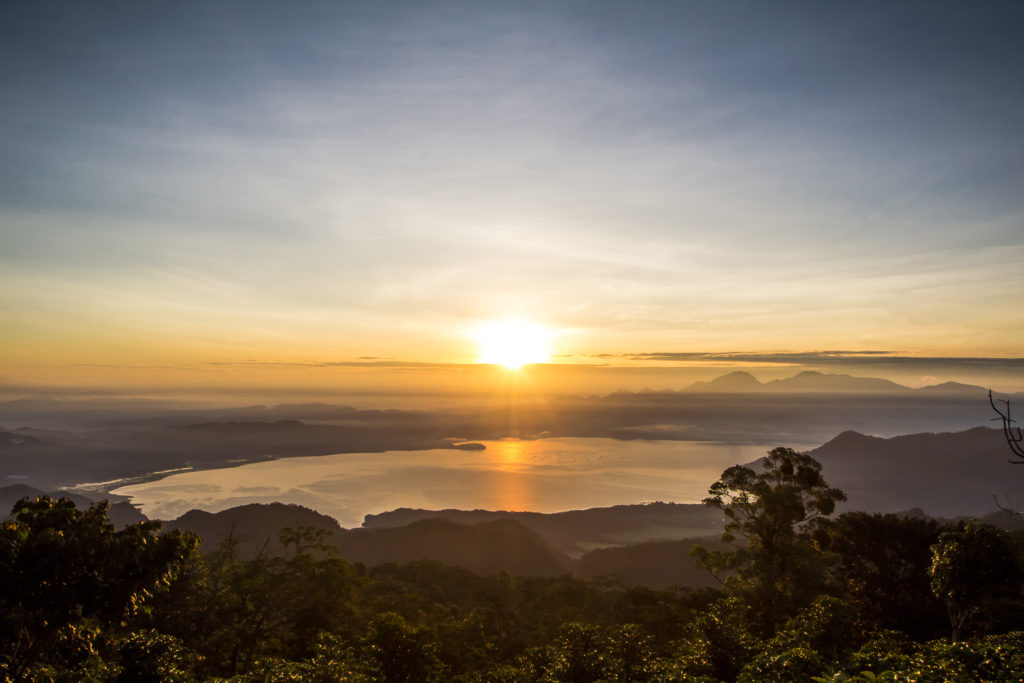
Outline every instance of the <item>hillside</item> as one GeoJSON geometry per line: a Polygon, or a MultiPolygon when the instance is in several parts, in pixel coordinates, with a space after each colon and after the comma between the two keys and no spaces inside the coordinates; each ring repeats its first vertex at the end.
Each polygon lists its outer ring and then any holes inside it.
{"type": "Polygon", "coordinates": [[[550,546],[545,540],[515,520],[501,519],[469,525],[438,519],[426,519],[395,528],[347,530],[340,527],[334,519],[300,506],[276,503],[245,505],[214,513],[195,510],[167,523],[167,527],[190,531],[202,537],[204,550],[209,551],[229,537],[237,543],[236,552],[240,557],[251,558],[263,551],[278,555],[284,550],[276,538],[283,528],[311,527],[329,532],[323,542],[336,549],[341,557],[372,566],[426,560],[464,568],[482,575],[494,574],[504,571],[512,575],[535,576],[550,576],[568,573],[574,568],[570,559],[550,546]]]}
{"type": "Polygon", "coordinates": [[[658,589],[680,586],[696,588],[717,588],[721,586],[708,570],[697,566],[689,551],[696,543],[715,550],[724,547],[716,535],[712,537],[673,541],[641,543],[622,547],[596,549],[583,555],[578,561],[575,575],[583,579],[606,578],[615,578],[627,584],[640,585],[658,589]]]}
{"type": "Polygon", "coordinates": [[[643,541],[679,539],[718,533],[722,527],[722,516],[720,511],[698,504],[656,503],[626,505],[549,513],[472,510],[428,510],[403,508],[365,517],[363,528],[372,529],[402,526],[422,519],[445,519],[462,524],[473,524],[500,519],[514,519],[538,534],[560,551],[571,556],[577,556],[595,547],[614,546],[643,541]]]}
{"type": "Polygon", "coordinates": [[[514,519],[501,519],[470,525],[459,524],[444,519],[426,519],[401,527],[370,530],[353,530],[339,537],[336,546],[343,557],[370,565],[407,562],[424,559],[461,567],[482,575],[496,574],[503,571],[513,576],[554,576],[571,572],[574,564],[567,556],[554,549],[538,535],[514,519]]]}
{"type": "Polygon", "coordinates": [[[953,433],[925,433],[883,438],[847,431],[809,453],[823,465],[823,472],[829,483],[845,491],[850,499],[842,508],[886,512],[894,512],[916,507],[933,516],[983,515],[995,510],[994,496],[1001,500],[1018,500],[1024,478],[1024,469],[1008,463],[1009,453],[1001,431],[984,427],[953,433]]]}
{"type": "Polygon", "coordinates": [[[197,510],[192,510],[178,518],[164,523],[165,528],[175,528],[194,533],[202,538],[203,549],[208,552],[216,548],[218,544],[230,538],[237,543],[236,553],[241,557],[251,558],[263,550],[272,554],[280,553],[283,549],[277,540],[279,532],[285,528],[309,527],[326,531],[334,539],[345,532],[334,519],[301,506],[280,503],[262,504],[254,503],[235,507],[214,513],[197,510]]]}

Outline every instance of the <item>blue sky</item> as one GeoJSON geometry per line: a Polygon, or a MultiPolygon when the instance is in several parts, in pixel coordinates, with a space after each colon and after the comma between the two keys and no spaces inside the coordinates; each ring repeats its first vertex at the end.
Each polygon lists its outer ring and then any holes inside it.
{"type": "Polygon", "coordinates": [[[466,361],[474,355],[466,331],[480,321],[515,315],[555,328],[563,354],[878,349],[913,355],[1017,356],[1024,336],[1024,146],[1023,11],[1017,3],[474,2],[142,3],[12,3],[0,8],[0,324],[11,331],[0,344],[7,376],[86,362],[201,363],[230,360],[349,359],[369,355],[417,361],[466,361]]]}

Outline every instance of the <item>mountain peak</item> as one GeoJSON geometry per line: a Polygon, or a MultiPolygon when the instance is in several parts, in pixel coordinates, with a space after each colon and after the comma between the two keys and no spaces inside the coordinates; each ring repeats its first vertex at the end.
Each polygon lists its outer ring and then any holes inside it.
{"type": "Polygon", "coordinates": [[[984,393],[985,389],[982,387],[962,383],[954,381],[948,381],[943,383],[922,387],[920,391],[929,393],[942,394],[971,394],[984,393]]]}
{"type": "Polygon", "coordinates": [[[817,450],[832,448],[844,448],[862,446],[877,441],[882,440],[878,437],[863,434],[853,430],[847,430],[842,432],[826,443],[821,446],[817,450]]]}
{"type": "Polygon", "coordinates": [[[709,381],[696,382],[688,387],[686,391],[709,391],[732,392],[746,392],[759,390],[764,386],[751,373],[744,371],[734,371],[709,381]]]}
{"type": "Polygon", "coordinates": [[[764,385],[768,390],[798,393],[808,392],[821,393],[888,393],[909,391],[908,388],[886,379],[853,376],[842,374],[827,374],[816,371],[808,370],[799,373],[789,378],[774,380],[764,385]]]}

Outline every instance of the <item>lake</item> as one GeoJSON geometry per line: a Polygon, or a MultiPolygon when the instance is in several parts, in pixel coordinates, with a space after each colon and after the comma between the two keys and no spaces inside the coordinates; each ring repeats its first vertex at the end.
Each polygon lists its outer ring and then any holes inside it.
{"type": "Polygon", "coordinates": [[[157,481],[121,487],[111,493],[126,495],[152,519],[173,519],[194,508],[213,512],[248,503],[284,502],[306,506],[337,519],[344,528],[359,527],[365,515],[403,507],[433,509],[452,508],[549,512],[656,501],[675,502],[699,502],[726,467],[755,460],[767,452],[766,446],[674,441],[622,441],[605,438],[555,438],[551,439],[484,441],[485,450],[448,449],[341,454],[262,461],[229,468],[175,473],[157,481]]]}

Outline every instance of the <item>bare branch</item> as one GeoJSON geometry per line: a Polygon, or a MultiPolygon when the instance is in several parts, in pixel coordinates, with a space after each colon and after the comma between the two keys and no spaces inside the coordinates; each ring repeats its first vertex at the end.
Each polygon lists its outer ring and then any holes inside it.
{"type": "Polygon", "coordinates": [[[997,496],[993,494],[993,499],[996,506],[999,511],[1012,515],[1016,515],[1019,514],[1015,508],[1009,496],[1005,496],[1007,502],[1007,506],[1003,506],[999,501],[997,496]]]}
{"type": "Polygon", "coordinates": [[[999,420],[1002,422],[1004,434],[1006,440],[1011,450],[1018,459],[1008,461],[1014,464],[1024,464],[1024,435],[1011,416],[1011,409],[1009,400],[998,400],[998,403],[1004,404],[1005,408],[1005,412],[996,405],[997,400],[993,398],[991,389],[989,395],[990,404],[999,417],[992,420],[999,420]]]}

